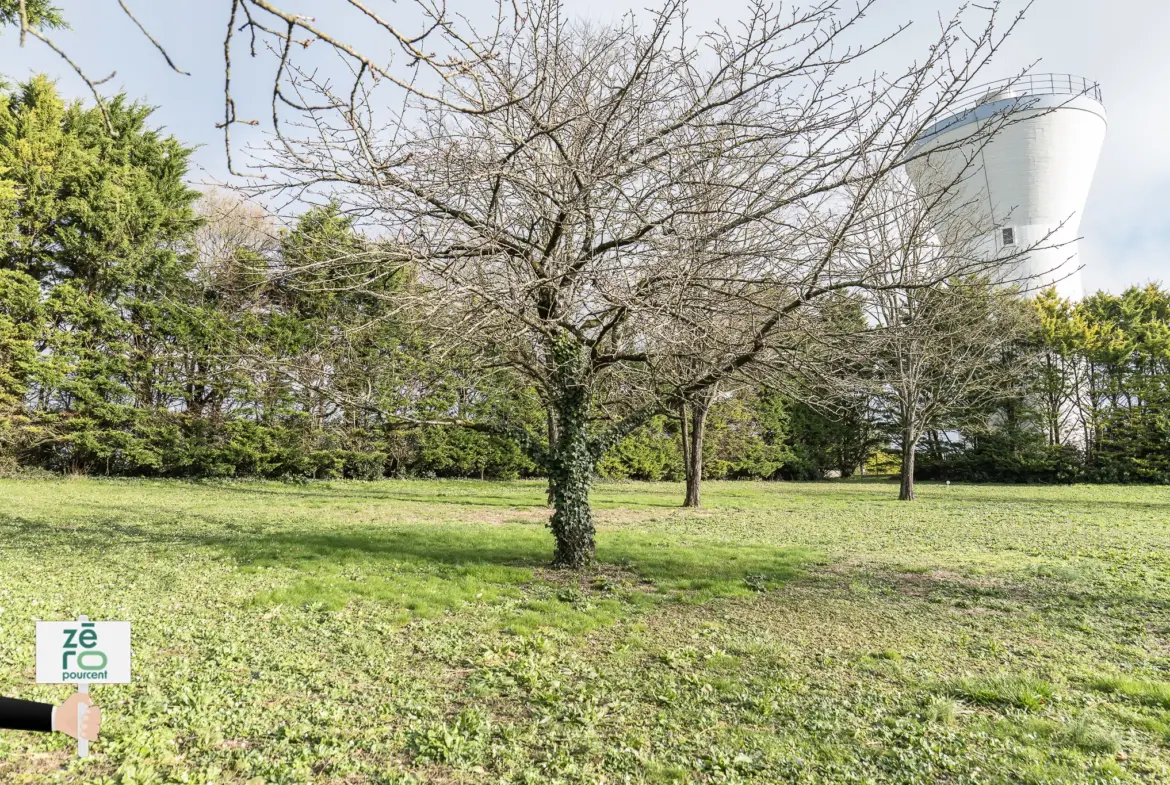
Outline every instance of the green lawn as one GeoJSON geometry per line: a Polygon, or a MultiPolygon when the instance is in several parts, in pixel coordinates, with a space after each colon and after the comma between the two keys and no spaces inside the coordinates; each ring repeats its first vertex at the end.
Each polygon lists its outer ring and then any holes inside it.
{"type": "Polygon", "coordinates": [[[584,577],[551,572],[543,484],[526,482],[208,483],[67,480],[0,481],[0,694],[58,701],[69,689],[34,685],[34,619],[127,619],[133,623],[135,684],[93,688],[107,720],[89,761],[77,762],[66,737],[0,732],[0,783],[660,783],[711,782],[871,783],[1170,782],[1170,488],[922,486],[918,503],[898,504],[893,483],[785,484],[709,483],[706,511],[681,511],[679,485],[609,484],[596,489],[600,569],[584,577]]]}

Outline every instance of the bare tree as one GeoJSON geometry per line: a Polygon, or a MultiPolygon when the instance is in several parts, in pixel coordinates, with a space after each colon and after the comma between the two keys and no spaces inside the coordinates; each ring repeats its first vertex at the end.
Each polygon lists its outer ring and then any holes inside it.
{"type": "Polygon", "coordinates": [[[990,404],[1019,394],[1010,381],[1017,376],[1009,368],[1022,366],[1025,353],[1021,345],[1029,324],[1017,294],[985,279],[956,279],[946,286],[881,292],[875,312],[883,322],[878,362],[884,393],[877,396],[886,403],[888,418],[898,436],[902,461],[899,500],[914,500],[915,457],[920,439],[929,431],[941,431],[980,414],[990,404]]]}
{"type": "MultiPolygon", "coordinates": [[[[1015,23],[1000,26],[997,7],[969,10],[945,26],[923,61],[898,74],[856,81],[849,74],[875,47],[847,48],[842,42],[875,1],[848,10],[836,1],[782,14],[755,2],[741,26],[696,36],[688,29],[682,0],[669,0],[642,25],[632,18],[617,26],[593,28],[565,21],[556,1],[536,4],[515,31],[491,29],[496,54],[445,78],[433,101],[411,93],[386,117],[373,92],[342,94],[330,83],[290,69],[287,89],[313,110],[295,138],[288,131],[271,147],[267,161],[285,180],[265,186],[296,199],[337,198],[384,234],[384,264],[411,266],[416,284],[405,302],[435,330],[434,352],[475,350],[487,366],[502,364],[529,378],[551,411],[555,443],[514,431],[551,475],[556,565],[581,568],[594,558],[594,530],[588,498],[593,466],[608,447],[663,409],[661,378],[674,376],[671,393],[685,401],[765,360],[779,362],[805,328],[810,307],[835,292],[885,284],[870,261],[840,252],[881,176],[906,162],[916,138],[972,81],[1015,23]]],[[[338,276],[334,286],[361,286],[362,281],[338,276]]]]}
{"type": "Polygon", "coordinates": [[[1024,340],[1032,324],[1018,294],[1031,282],[1017,274],[1023,260],[1046,240],[1021,250],[1010,247],[992,251],[985,240],[995,227],[981,223],[954,192],[924,193],[913,190],[902,172],[894,172],[873,192],[857,234],[849,239],[887,285],[871,287],[865,296],[871,329],[859,348],[872,359],[873,393],[882,404],[900,447],[902,460],[899,499],[914,500],[915,458],[919,442],[926,432],[945,430],[961,416],[969,416],[1015,393],[1010,382],[1025,362],[1024,340]],[[947,220],[958,212],[970,220],[947,220]]]}
{"type": "MultiPolygon", "coordinates": [[[[741,308],[725,306],[720,313],[704,313],[679,320],[686,325],[699,325],[686,345],[677,347],[678,356],[660,355],[654,368],[659,388],[666,391],[663,408],[672,412],[679,421],[685,482],[684,507],[701,508],[707,421],[714,405],[752,389],[767,389],[806,401],[820,410],[834,411],[857,386],[856,375],[846,377],[838,372],[843,362],[855,359],[856,325],[844,325],[834,318],[839,297],[819,295],[803,306],[794,310],[775,328],[772,343],[749,364],[700,386],[693,382],[698,374],[724,361],[742,335],[741,308]]],[[[696,303],[708,303],[695,297],[696,303]]]]}
{"type": "Polygon", "coordinates": [[[195,204],[200,223],[193,236],[195,263],[193,274],[199,283],[228,297],[236,298],[253,294],[266,266],[262,261],[272,256],[279,246],[279,229],[275,218],[261,206],[243,199],[239,193],[212,188],[195,204]]]}

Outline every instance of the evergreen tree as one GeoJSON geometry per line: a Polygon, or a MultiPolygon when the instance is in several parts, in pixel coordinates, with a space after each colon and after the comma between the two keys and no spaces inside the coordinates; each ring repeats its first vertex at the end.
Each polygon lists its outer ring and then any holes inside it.
{"type": "Polygon", "coordinates": [[[160,404],[155,383],[155,364],[162,351],[157,333],[144,317],[152,304],[185,291],[190,260],[182,245],[196,223],[192,205],[199,194],[184,183],[190,149],[148,127],[151,108],[119,96],[108,103],[108,114],[118,134],[110,136],[101,112],[63,101],[50,81],[37,76],[0,99],[0,191],[10,195],[2,202],[7,236],[0,269],[29,277],[39,286],[47,326],[35,345],[41,360],[33,372],[35,408],[47,437],[38,441],[42,462],[78,470],[100,466],[159,466],[159,457],[143,435],[144,415],[160,404]]]}

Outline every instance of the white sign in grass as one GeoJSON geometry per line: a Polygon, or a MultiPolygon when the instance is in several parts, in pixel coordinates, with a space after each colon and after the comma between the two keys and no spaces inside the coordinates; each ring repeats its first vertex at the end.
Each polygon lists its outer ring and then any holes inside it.
{"type": "MultiPolygon", "coordinates": [[[[87,693],[90,684],[131,683],[131,643],[129,622],[94,622],[82,615],[77,621],[55,622],[39,621],[36,625],[36,683],[62,684],[67,683],[77,684],[79,692],[87,693]]],[[[88,741],[79,737],[78,751],[80,757],[88,756],[88,741]]],[[[86,708],[82,704],[78,717],[79,735],[86,708]]]]}
{"type": "Polygon", "coordinates": [[[36,622],[36,679],[38,683],[67,683],[82,684],[131,682],[130,622],[98,622],[79,620],[63,622],[36,622]]]}

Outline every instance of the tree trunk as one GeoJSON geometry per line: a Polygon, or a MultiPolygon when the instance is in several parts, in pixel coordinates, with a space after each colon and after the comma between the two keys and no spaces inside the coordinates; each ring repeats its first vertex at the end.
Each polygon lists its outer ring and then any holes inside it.
{"type": "Polygon", "coordinates": [[[582,569],[592,564],[595,557],[594,526],[591,514],[589,492],[594,462],[593,450],[589,438],[588,418],[590,402],[588,388],[572,373],[573,359],[571,349],[561,361],[563,386],[554,402],[556,418],[556,445],[550,452],[549,468],[554,511],[550,522],[556,542],[553,566],[570,569],[582,569]]]}
{"type": "Polygon", "coordinates": [[[915,456],[917,440],[909,428],[903,432],[902,447],[901,483],[899,497],[903,501],[911,501],[915,500],[914,477],[915,456]]]}
{"type": "Polygon", "coordinates": [[[703,472],[703,446],[705,430],[705,423],[713,394],[713,390],[704,393],[699,399],[690,403],[690,440],[689,449],[685,451],[684,456],[686,463],[686,494],[683,507],[697,508],[701,507],[701,487],[703,472]]]}

